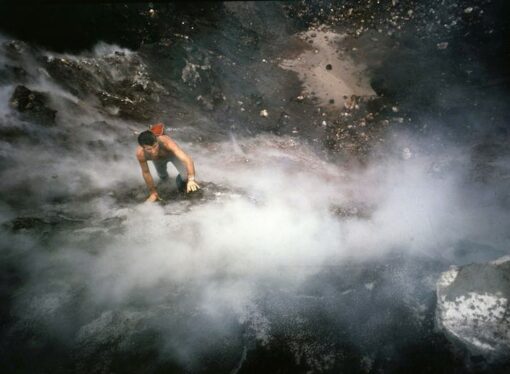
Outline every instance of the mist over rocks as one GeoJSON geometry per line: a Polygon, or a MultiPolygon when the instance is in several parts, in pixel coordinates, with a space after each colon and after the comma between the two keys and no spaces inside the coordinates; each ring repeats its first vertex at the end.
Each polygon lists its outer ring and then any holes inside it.
{"type": "MultiPolygon", "coordinates": [[[[418,4],[410,2],[384,2],[371,6],[370,2],[357,5],[347,2],[317,4],[306,2],[264,4],[204,4],[189,6],[181,4],[111,5],[88,5],[83,7],[83,14],[75,15],[77,24],[84,21],[83,15],[106,11],[107,16],[96,18],[97,22],[106,22],[111,15],[112,29],[90,27],[102,35],[96,39],[116,43],[136,49],[150,66],[148,72],[135,56],[127,66],[133,76],[116,77],[120,81],[99,88],[91,75],[109,77],[104,67],[82,66],[82,73],[71,59],[52,58],[47,69],[54,70],[55,78],[74,92],[91,92],[110,115],[154,121],[159,110],[164,113],[178,113],[181,121],[193,118],[186,107],[176,105],[181,100],[192,107],[198,103],[205,116],[212,116],[223,125],[210,133],[234,131],[257,133],[261,129],[279,134],[299,134],[334,151],[333,156],[367,155],[376,143],[385,139],[377,134],[389,127],[401,128],[412,127],[412,131],[429,133],[439,126],[446,127],[452,139],[469,136],[473,139],[492,128],[503,130],[506,121],[504,104],[494,99],[503,87],[501,79],[491,75],[491,70],[503,74],[501,54],[494,52],[505,47],[497,44],[504,39],[505,31],[496,15],[506,8],[498,2],[479,2],[468,16],[462,11],[469,5],[452,1],[445,4],[435,1],[418,4]],[[331,32],[347,36],[337,52],[360,66],[366,64],[366,73],[371,85],[387,108],[399,107],[399,113],[379,119],[376,111],[352,108],[363,121],[348,125],[349,113],[331,109],[341,107],[344,99],[333,99],[334,105],[325,105],[320,113],[313,110],[315,93],[303,95],[300,81],[285,74],[276,66],[296,48],[301,49],[292,38],[297,32],[313,30],[319,26],[330,28],[331,32]],[[446,55],[436,50],[437,39],[458,39],[463,48],[455,48],[446,55]],[[263,108],[274,114],[272,121],[262,121],[256,116],[263,108]],[[152,88],[136,83],[136,74],[142,74],[144,82],[151,78],[156,86],[152,88]],[[78,78],[78,88],[73,88],[65,77],[67,71],[78,78]],[[132,31],[117,34],[120,24],[113,19],[125,19],[121,26],[132,31]],[[295,97],[307,97],[306,105],[296,106],[295,97]],[[467,91],[474,100],[455,100],[467,91]],[[129,91],[133,85],[146,92],[129,91]],[[231,35],[237,35],[239,42],[232,43],[231,35]],[[165,86],[166,94],[158,89],[157,84],[165,86]],[[470,54],[467,59],[462,59],[466,50],[470,54]],[[239,127],[234,117],[244,123],[239,127]],[[247,23],[240,22],[246,18],[251,20],[247,23]],[[215,27],[221,23],[220,33],[215,27]],[[114,18],[113,11],[120,13],[114,18]]],[[[40,7],[42,12],[54,12],[55,16],[72,19],[69,6],[40,7]]],[[[45,43],[65,43],[64,37],[46,35],[45,43]]],[[[118,56],[99,64],[117,64],[123,57],[118,56]]],[[[5,23],[5,28],[18,32],[10,23],[5,23]]],[[[12,18],[22,8],[13,7],[12,18]]],[[[25,9],[28,15],[36,10],[25,9]]]]}
{"type": "Polygon", "coordinates": [[[102,45],[97,45],[91,57],[70,58],[64,55],[46,55],[43,67],[48,75],[65,88],[73,95],[84,101],[91,96],[97,97],[100,104],[98,108],[108,115],[135,120],[148,120],[155,116],[155,103],[159,103],[163,95],[168,96],[168,92],[157,82],[150,79],[144,64],[133,54],[120,48],[115,49],[102,45]]]}
{"type": "Polygon", "coordinates": [[[370,1],[98,4],[33,6],[0,4],[0,91],[0,272],[3,282],[0,291],[0,365],[11,372],[91,373],[184,372],[461,372],[475,368],[506,372],[508,361],[479,356],[476,367],[467,365],[464,352],[455,348],[447,330],[436,330],[436,282],[449,267],[490,261],[507,254],[510,217],[508,139],[507,40],[506,3],[501,1],[370,1]],[[175,184],[156,180],[163,202],[142,204],[147,192],[134,154],[137,133],[162,120],[168,133],[194,158],[201,191],[190,196],[178,193],[175,184]],[[39,126],[36,117],[26,115],[9,104],[17,87],[23,86],[57,113],[52,126],[39,126]],[[361,92],[332,84],[325,91],[321,85],[342,80],[365,87],[361,92]],[[289,61],[303,73],[281,68],[289,61]]]}

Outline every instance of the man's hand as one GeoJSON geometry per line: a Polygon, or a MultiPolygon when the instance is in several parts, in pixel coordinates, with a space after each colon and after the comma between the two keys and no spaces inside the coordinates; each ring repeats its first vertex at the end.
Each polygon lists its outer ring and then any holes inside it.
{"type": "Polygon", "coordinates": [[[196,191],[200,189],[199,185],[196,183],[194,179],[189,179],[187,182],[186,192],[188,193],[196,191]]]}
{"type": "Polygon", "coordinates": [[[154,202],[160,200],[162,200],[159,196],[157,192],[152,192],[148,198],[147,197],[146,202],[154,202]]]}

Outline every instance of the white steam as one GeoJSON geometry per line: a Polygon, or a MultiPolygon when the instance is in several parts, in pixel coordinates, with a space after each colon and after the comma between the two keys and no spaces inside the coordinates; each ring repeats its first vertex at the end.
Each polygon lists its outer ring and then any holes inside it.
{"type": "MultiPolygon", "coordinates": [[[[321,272],[325,265],[340,264],[348,258],[363,261],[398,251],[411,255],[445,257],[460,242],[467,240],[506,251],[509,215],[491,199],[482,206],[475,201],[467,201],[466,175],[470,166],[468,156],[460,150],[450,148],[442,154],[430,155],[414,151],[421,148],[420,142],[404,140],[414,156],[402,159],[400,144],[396,141],[385,157],[372,160],[366,168],[352,170],[325,162],[299,139],[266,135],[220,143],[186,144],[175,135],[175,139],[195,160],[199,184],[205,182],[203,200],[168,200],[161,204],[143,204],[144,195],[128,194],[143,187],[143,181],[135,156],[136,138],[129,146],[115,138],[129,133],[125,122],[108,120],[118,132],[107,136],[104,131],[81,125],[102,119],[86,107],[80,118],[65,112],[66,106],[60,103],[60,126],[77,129],[78,140],[65,147],[53,145],[51,136],[42,140],[39,145],[21,143],[15,146],[3,142],[1,153],[10,159],[3,169],[2,193],[15,193],[20,186],[27,186],[34,209],[23,214],[41,215],[40,209],[59,212],[73,218],[85,217],[80,225],[53,229],[49,242],[40,242],[28,232],[7,235],[3,246],[7,255],[15,247],[21,248],[29,278],[19,299],[17,312],[26,319],[43,323],[78,340],[98,332],[104,321],[111,321],[113,311],[141,310],[141,316],[164,325],[173,318],[175,305],[183,298],[186,315],[205,314],[213,324],[233,315],[241,325],[247,323],[260,341],[267,341],[271,328],[258,303],[266,289],[297,289],[313,275],[321,272]],[[86,145],[88,140],[103,140],[105,151],[90,150],[86,145]],[[53,195],[77,196],[60,203],[47,203],[53,195]],[[343,218],[334,212],[345,206],[355,212],[343,218]],[[62,314],[70,320],[67,330],[61,327],[62,314]],[[106,220],[118,219],[118,225],[113,231],[106,220]],[[439,171],[433,165],[446,165],[439,171]]],[[[4,101],[12,92],[12,87],[1,87],[0,119],[13,114],[4,101]]],[[[58,86],[40,80],[38,87],[57,97],[70,99],[58,86]]],[[[116,48],[100,44],[94,52],[101,56],[116,52],[116,48]]],[[[167,331],[167,345],[175,347],[172,332],[167,331]]],[[[188,355],[190,347],[179,347],[188,355]]]]}

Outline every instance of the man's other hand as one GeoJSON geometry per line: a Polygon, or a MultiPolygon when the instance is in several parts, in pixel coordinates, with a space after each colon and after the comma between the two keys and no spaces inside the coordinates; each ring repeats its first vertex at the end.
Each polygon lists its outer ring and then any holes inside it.
{"type": "Polygon", "coordinates": [[[188,193],[196,191],[200,189],[199,185],[193,180],[188,180],[186,190],[187,194],[188,193]]]}
{"type": "Polygon", "coordinates": [[[157,192],[152,192],[154,193],[151,193],[149,197],[146,200],[146,202],[154,202],[160,200],[161,200],[161,199],[158,194],[157,192]]]}

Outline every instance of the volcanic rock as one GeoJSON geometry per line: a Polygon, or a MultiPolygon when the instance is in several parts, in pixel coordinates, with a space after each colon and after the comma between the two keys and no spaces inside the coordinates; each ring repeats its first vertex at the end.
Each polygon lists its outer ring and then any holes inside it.
{"type": "Polygon", "coordinates": [[[49,98],[44,93],[33,91],[24,86],[21,85],[17,86],[10,100],[10,105],[24,115],[27,119],[32,120],[42,125],[47,126],[54,125],[57,111],[48,107],[49,98]]]}
{"type": "Polygon", "coordinates": [[[466,352],[470,358],[482,356],[487,362],[492,362],[510,358],[510,311],[509,307],[510,291],[510,257],[506,256],[490,263],[480,264],[472,264],[460,267],[453,266],[447,271],[442,274],[437,284],[437,297],[436,324],[445,334],[450,341],[462,352],[466,352]]]}

